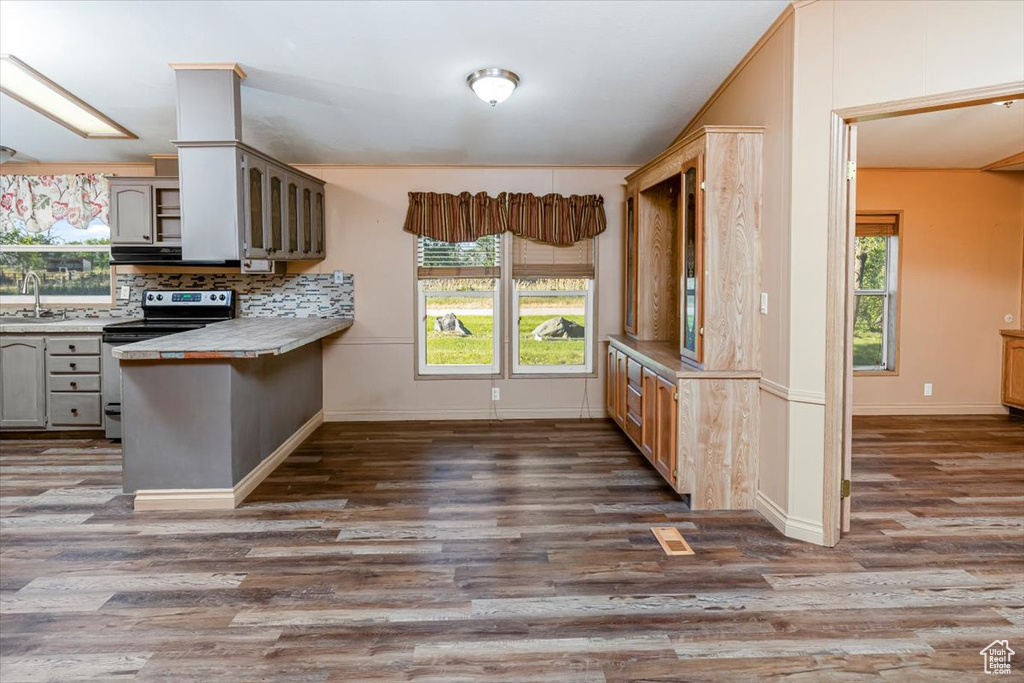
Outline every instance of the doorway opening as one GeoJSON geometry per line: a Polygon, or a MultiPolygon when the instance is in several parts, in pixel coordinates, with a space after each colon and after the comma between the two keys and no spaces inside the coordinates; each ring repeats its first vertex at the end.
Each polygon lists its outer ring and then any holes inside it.
{"type": "Polygon", "coordinates": [[[824,541],[834,546],[851,524],[851,498],[856,496],[856,477],[852,477],[854,413],[994,412],[998,405],[990,400],[950,400],[951,392],[965,393],[955,376],[920,382],[922,374],[920,353],[942,355],[944,346],[961,346],[946,360],[954,372],[971,373],[980,365],[990,374],[999,345],[998,337],[974,348],[969,341],[992,331],[991,325],[976,323],[979,317],[994,315],[987,308],[1009,309],[999,315],[1002,326],[1020,329],[1022,252],[1020,226],[1005,226],[1004,232],[979,238],[971,224],[985,225],[991,205],[979,210],[973,219],[963,220],[961,212],[969,212],[979,189],[966,182],[1024,162],[1024,143],[1015,139],[1024,129],[1017,121],[1024,115],[1024,85],[1014,84],[838,111],[833,113],[826,341],[826,411],[824,541]],[[950,182],[925,173],[960,168],[960,193],[943,191],[930,198],[920,196],[928,187],[913,187],[914,175],[950,182]],[[1011,276],[990,267],[978,278],[977,261],[989,253],[999,253],[1011,276]],[[1009,287],[1005,296],[980,307],[972,304],[986,287],[1009,287]],[[926,315],[948,334],[920,341],[930,326],[920,321],[926,315]],[[958,207],[956,216],[940,212],[937,219],[926,214],[945,202],[958,207]],[[944,267],[928,263],[929,249],[937,250],[944,267]],[[921,312],[922,307],[935,305],[930,296],[940,296],[938,310],[921,312]],[[999,114],[1008,122],[1003,130],[991,123],[999,114]],[[912,387],[921,394],[919,402],[911,400],[912,387]],[[915,347],[913,363],[906,357],[911,345],[915,347]],[[930,135],[931,144],[911,144],[930,135]],[[936,225],[949,233],[939,239],[936,225]],[[941,129],[952,130],[958,135],[942,135],[941,129]],[[1000,240],[1016,246],[1009,250],[1000,240]]]}

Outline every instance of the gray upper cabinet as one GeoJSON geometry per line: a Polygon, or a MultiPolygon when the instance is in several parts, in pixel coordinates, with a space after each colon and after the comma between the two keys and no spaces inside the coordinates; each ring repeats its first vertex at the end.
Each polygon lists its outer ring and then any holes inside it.
{"type": "Polygon", "coordinates": [[[154,225],[153,192],[152,186],[148,184],[122,184],[115,179],[110,180],[110,208],[109,212],[112,244],[141,245],[154,244],[154,225]]]}
{"type": "Polygon", "coordinates": [[[45,342],[43,337],[6,335],[0,344],[0,428],[22,428],[45,427],[47,422],[46,405],[45,342]]]}
{"type": "Polygon", "coordinates": [[[243,257],[247,259],[292,260],[323,260],[325,253],[325,219],[324,188],[322,183],[246,149],[242,153],[243,188],[243,218],[241,222],[243,229],[243,257]]]}
{"type": "Polygon", "coordinates": [[[268,189],[268,164],[260,158],[250,154],[243,154],[244,200],[243,240],[245,257],[252,259],[266,259],[269,254],[267,246],[269,232],[267,223],[268,189]]]}

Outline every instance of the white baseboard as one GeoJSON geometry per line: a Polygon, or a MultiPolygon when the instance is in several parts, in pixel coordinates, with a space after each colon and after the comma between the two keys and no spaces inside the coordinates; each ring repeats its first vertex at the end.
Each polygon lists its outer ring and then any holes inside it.
{"type": "Polygon", "coordinates": [[[201,489],[162,489],[140,490],[135,493],[134,506],[135,511],[161,511],[234,509],[302,443],[324,422],[324,410],[317,413],[260,463],[245,477],[231,488],[201,489]]]}
{"type": "Polygon", "coordinates": [[[1008,414],[1008,409],[1001,404],[975,403],[959,403],[881,404],[863,404],[857,405],[856,401],[853,410],[853,415],[874,415],[878,416],[895,415],[981,415],[1008,414]]]}
{"type": "MultiPolygon", "coordinates": [[[[505,419],[579,419],[581,415],[580,408],[525,409],[498,409],[496,414],[490,410],[468,409],[419,410],[412,411],[379,409],[369,410],[334,410],[324,411],[325,422],[368,421],[421,421],[444,420],[482,420],[505,419]]],[[[603,406],[591,408],[589,412],[584,410],[582,415],[583,419],[602,419],[608,416],[603,406]]]]}
{"type": "Polygon", "coordinates": [[[819,545],[824,545],[824,538],[823,529],[820,523],[787,515],[785,511],[776,503],[763,494],[764,493],[758,490],[755,500],[755,510],[785,536],[791,538],[819,545]]]}

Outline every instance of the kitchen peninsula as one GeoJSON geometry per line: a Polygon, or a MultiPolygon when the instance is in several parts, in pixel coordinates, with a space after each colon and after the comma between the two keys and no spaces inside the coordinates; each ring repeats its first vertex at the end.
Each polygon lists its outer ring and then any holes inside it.
{"type": "Polygon", "coordinates": [[[235,507],[323,421],[321,339],[352,326],[352,318],[238,318],[190,331],[118,347],[113,352],[122,365],[123,411],[124,492],[135,493],[135,510],[229,509],[235,507]]]}

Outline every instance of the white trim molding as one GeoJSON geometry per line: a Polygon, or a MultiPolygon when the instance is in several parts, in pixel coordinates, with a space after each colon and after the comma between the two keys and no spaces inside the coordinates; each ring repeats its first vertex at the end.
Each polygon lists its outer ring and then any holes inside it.
{"type": "Polygon", "coordinates": [[[786,537],[819,545],[824,545],[824,535],[821,523],[811,520],[790,516],[776,503],[769,498],[762,492],[758,490],[755,500],[755,510],[786,537]]]}
{"type": "Polygon", "coordinates": [[[265,479],[324,422],[324,411],[320,410],[240,481],[231,488],[187,489],[156,489],[138,490],[135,495],[134,506],[135,511],[227,510],[237,508],[252,491],[265,479]]]}
{"type": "Polygon", "coordinates": [[[819,405],[825,405],[825,397],[824,392],[816,392],[794,389],[765,378],[760,378],[760,389],[785,400],[791,402],[819,405]]]}
{"type": "Polygon", "coordinates": [[[853,414],[861,416],[882,415],[902,415],[906,416],[919,415],[1005,415],[1010,411],[1000,403],[942,403],[938,404],[928,403],[874,404],[863,404],[859,405],[855,403],[853,407],[853,414]]]}
{"type": "MultiPolygon", "coordinates": [[[[530,409],[499,409],[495,411],[483,409],[415,410],[330,410],[324,412],[325,422],[390,421],[473,420],[534,419],[581,419],[580,406],[568,408],[530,409]]],[[[582,419],[603,419],[608,417],[602,401],[602,406],[592,405],[589,411],[584,407],[582,411],[582,419]]]]}

